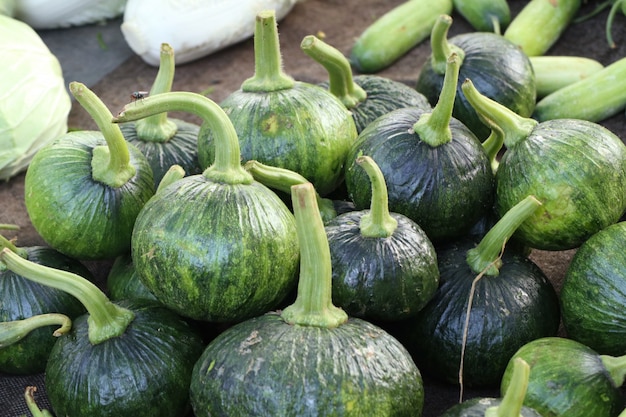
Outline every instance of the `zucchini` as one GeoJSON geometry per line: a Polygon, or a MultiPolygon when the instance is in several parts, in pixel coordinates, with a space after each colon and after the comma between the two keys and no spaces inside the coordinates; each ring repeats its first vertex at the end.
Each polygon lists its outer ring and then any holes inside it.
{"type": "Polygon", "coordinates": [[[351,50],[349,58],[352,65],[356,70],[362,73],[375,73],[391,65],[422,41],[427,39],[438,16],[442,14],[451,14],[453,7],[452,0],[405,0],[404,2],[392,8],[369,25],[358,37],[351,50]]]}
{"type": "Polygon", "coordinates": [[[76,131],[68,132],[37,152],[28,168],[25,178],[24,191],[25,206],[33,226],[47,244],[58,251],[76,259],[89,260],[110,259],[129,251],[132,231],[138,213],[155,191],[152,169],[145,156],[134,146],[126,142],[118,126],[110,122],[113,116],[99,98],[82,83],[71,82],[70,90],[79,103],[86,109],[101,131],[76,131]]]}
{"type": "Polygon", "coordinates": [[[626,267],[626,258],[622,250],[626,242],[626,222],[620,222],[603,229],[586,240],[575,253],[566,271],[561,290],[561,306],[564,327],[568,337],[588,346],[600,354],[617,355],[626,355],[626,315],[623,308],[626,303],[626,281],[623,272],[626,267]]]}
{"type": "Polygon", "coordinates": [[[592,235],[602,229],[618,221],[626,207],[626,147],[619,137],[599,124],[577,119],[561,119],[542,122],[520,116],[494,101],[480,94],[469,79],[463,83],[463,91],[478,113],[500,126],[505,135],[504,142],[506,149],[500,161],[496,174],[496,211],[501,216],[528,194],[535,195],[543,204],[540,209],[520,226],[515,236],[524,246],[547,250],[564,250],[578,247],[592,235]]]}
{"type": "Polygon", "coordinates": [[[523,52],[529,56],[544,55],[560,37],[563,32],[568,26],[580,8],[582,0],[531,0],[524,7],[512,20],[502,36],[521,48],[523,52]]]}
{"type": "Polygon", "coordinates": [[[142,106],[128,103],[113,122],[123,122],[140,119],[166,110],[190,112],[200,116],[215,138],[215,161],[202,174],[186,176],[159,190],[144,207],[137,219],[132,238],[132,260],[141,280],[160,302],[185,317],[197,320],[227,323],[237,322],[263,313],[277,306],[296,284],[299,252],[293,215],[283,201],[272,191],[257,181],[242,167],[237,133],[231,121],[219,105],[202,95],[188,92],[170,92],[144,98],[142,106]]]}
{"type": "Polygon", "coordinates": [[[309,183],[292,186],[292,197],[298,237],[302,251],[297,299],[280,312],[270,312],[231,326],[209,343],[194,367],[190,389],[191,402],[195,416],[336,416],[419,416],[423,412],[424,388],[420,372],[401,343],[379,327],[358,318],[349,318],[343,310],[333,305],[332,300],[330,251],[317,205],[314,187],[309,183]]]}
{"type": "Polygon", "coordinates": [[[404,215],[389,212],[387,191],[383,175],[373,159],[363,155],[355,162],[364,169],[370,178],[372,191],[372,200],[369,210],[353,211],[338,216],[326,223],[325,228],[331,253],[333,292],[333,302],[352,316],[374,321],[398,321],[417,314],[433,296],[439,284],[439,273],[435,248],[419,225],[404,215]]]}
{"type": "Polygon", "coordinates": [[[507,26],[511,19],[511,12],[508,4],[506,0],[453,0],[454,10],[465,18],[475,30],[485,32],[492,32],[500,35],[507,26]]]}
{"type": "Polygon", "coordinates": [[[32,281],[58,289],[76,297],[88,312],[72,320],[72,328],[68,334],[57,339],[50,352],[45,371],[45,384],[49,400],[56,415],[101,417],[108,416],[183,416],[189,407],[188,395],[192,369],[203,348],[203,343],[198,333],[173,312],[156,303],[147,301],[129,301],[111,302],[97,286],[79,275],[32,263],[6,248],[0,252],[0,261],[10,270],[32,281]]]}
{"type": "MultiPolygon", "coordinates": [[[[151,166],[156,187],[169,168],[173,165],[179,165],[189,174],[197,174],[201,173],[197,152],[197,137],[201,126],[178,119],[172,118],[165,112],[139,121],[120,125],[121,130],[126,140],[136,146],[147,158],[151,166]]],[[[170,91],[173,83],[175,68],[174,50],[168,43],[162,43],[160,53],[160,63],[158,72],[149,94],[153,95],[170,91]]]]}
{"type": "Polygon", "coordinates": [[[395,109],[406,107],[430,108],[427,98],[407,85],[387,78],[375,75],[361,75],[353,76],[351,67],[347,59],[340,51],[312,35],[303,38],[301,49],[326,69],[329,75],[329,81],[320,84],[342,101],[347,109],[351,111],[358,133],[362,131],[366,126],[378,117],[395,109]]]}
{"type": "Polygon", "coordinates": [[[459,63],[456,55],[450,57],[441,96],[434,109],[427,111],[413,107],[395,110],[380,117],[363,130],[352,147],[347,159],[346,186],[350,198],[359,210],[369,207],[371,200],[371,183],[365,172],[356,165],[356,160],[361,154],[371,157],[381,169],[387,185],[390,211],[404,215],[420,225],[433,244],[464,235],[480,219],[491,210],[494,192],[493,175],[489,160],[479,140],[464,124],[451,116],[456,93],[459,63]]]}
{"type": "Polygon", "coordinates": [[[538,98],[542,98],[564,87],[582,80],[603,69],[604,65],[593,59],[585,57],[573,56],[556,56],[543,55],[530,57],[531,64],[535,73],[535,80],[538,98]]]}
{"type": "Polygon", "coordinates": [[[626,356],[615,357],[600,355],[585,345],[570,339],[559,337],[546,337],[529,342],[512,355],[500,385],[501,394],[507,391],[513,370],[513,362],[518,358],[525,360],[530,366],[529,382],[523,405],[533,408],[543,416],[562,417],[616,417],[624,408],[624,397],[620,388],[623,384],[626,371],[626,356]]]}
{"type": "Polygon", "coordinates": [[[626,58],[621,58],[583,79],[562,88],[541,99],[537,104],[534,111],[533,117],[540,121],[567,118],[580,119],[598,123],[626,109],[626,58]]]}
{"type": "Polygon", "coordinates": [[[462,238],[448,244],[439,246],[437,252],[440,275],[440,285],[431,301],[414,317],[405,321],[402,330],[405,338],[404,343],[412,354],[420,370],[434,378],[447,383],[473,387],[498,386],[511,355],[526,343],[540,337],[556,335],[560,324],[559,301],[554,287],[540,268],[526,257],[526,253],[507,243],[510,237],[523,221],[537,211],[541,204],[534,197],[529,196],[522,200],[499,220],[478,243],[474,237],[462,238]]]}
{"type": "Polygon", "coordinates": [[[437,101],[442,88],[445,71],[445,62],[451,52],[456,52],[460,58],[459,81],[454,105],[453,116],[465,124],[480,140],[484,140],[490,133],[461,91],[461,82],[468,78],[487,96],[521,115],[530,116],[536,103],[536,89],[533,70],[529,58],[515,45],[501,36],[494,33],[482,32],[473,32],[461,34],[447,39],[448,31],[453,22],[451,16],[441,15],[434,26],[431,38],[432,53],[420,70],[416,85],[416,89],[427,97],[432,105],[437,101]]]}
{"type": "MultiPolygon", "coordinates": [[[[255,75],[244,82],[240,89],[231,93],[220,105],[228,115],[237,132],[243,161],[256,160],[264,164],[294,171],[313,183],[319,194],[323,197],[335,190],[343,180],[345,158],[350,146],[358,134],[351,113],[337,97],[318,85],[295,81],[282,70],[277,26],[274,13],[269,11],[259,13],[256,23],[255,36],[255,75]]],[[[198,151],[201,168],[207,168],[213,162],[215,149],[213,132],[204,124],[198,134],[198,151]]]]}

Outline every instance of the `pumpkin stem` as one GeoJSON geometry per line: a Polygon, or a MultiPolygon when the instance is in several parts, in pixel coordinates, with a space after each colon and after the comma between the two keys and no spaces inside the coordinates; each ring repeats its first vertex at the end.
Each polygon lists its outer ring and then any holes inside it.
{"type": "Polygon", "coordinates": [[[89,315],[88,320],[88,335],[90,342],[94,345],[115,337],[121,336],[134,318],[134,313],[111,302],[97,286],[88,280],[76,274],[34,263],[24,259],[6,248],[0,251],[0,259],[8,269],[34,282],[64,291],[73,296],[85,307],[89,315]]]}
{"type": "MultiPolygon", "coordinates": [[[[162,112],[137,121],[135,125],[136,132],[139,139],[147,142],[153,142],[164,143],[171,139],[176,133],[178,129],[176,124],[167,117],[167,112],[162,112]]],[[[160,51],[160,63],[158,72],[150,91],[150,95],[155,95],[171,91],[175,70],[174,50],[168,43],[162,43],[160,51]]],[[[134,102],[138,105],[141,105],[141,99],[134,102]]]]}
{"type": "Polygon", "coordinates": [[[174,164],[167,170],[161,179],[158,185],[156,192],[158,192],[169,185],[181,179],[185,176],[186,172],[180,165],[174,164]]]}
{"type": "Polygon", "coordinates": [[[232,123],[222,108],[212,100],[197,93],[187,92],[168,92],[145,98],[140,106],[133,103],[126,104],[122,111],[113,119],[113,123],[119,123],[136,120],[166,111],[180,111],[193,113],[202,118],[214,135],[215,156],[213,164],[204,171],[203,175],[209,180],[230,184],[250,184],[253,180],[252,176],[244,170],[241,164],[241,157],[239,143],[236,131],[232,123]]]}
{"type": "MultiPolygon", "coordinates": [[[[301,184],[309,182],[308,180],[298,173],[289,169],[271,166],[267,165],[255,160],[249,160],[244,165],[244,169],[250,173],[255,180],[266,186],[283,192],[289,194],[293,185],[301,184]]],[[[316,191],[317,203],[324,223],[337,216],[332,200],[320,197],[316,191]]]]}
{"type": "Polygon", "coordinates": [[[493,125],[491,128],[491,132],[489,136],[483,141],[482,146],[490,161],[492,170],[495,175],[496,172],[499,165],[498,155],[503,146],[504,142],[504,132],[497,126],[493,125]]]}
{"type": "Polygon", "coordinates": [[[2,235],[0,233],[0,249],[6,248],[17,254],[21,257],[25,259],[28,257],[26,249],[22,248],[18,248],[13,242],[2,235]]]}
{"type": "Polygon", "coordinates": [[[127,143],[119,127],[111,122],[112,115],[100,98],[83,84],[78,82],[72,82],[69,87],[72,94],[81,105],[91,116],[100,130],[108,145],[98,146],[93,149],[92,164],[92,175],[93,179],[115,188],[119,188],[128,182],[136,173],[135,167],[130,162],[130,157],[127,143]]]}
{"type": "Polygon", "coordinates": [[[38,328],[56,325],[61,326],[53,332],[53,336],[58,337],[65,334],[71,330],[72,323],[70,318],[64,314],[54,313],[46,313],[32,316],[24,319],[4,322],[0,322],[0,349],[16,343],[38,328]]]}
{"type": "Polygon", "coordinates": [[[472,107],[476,112],[484,123],[491,127],[498,126],[504,135],[503,141],[506,147],[510,148],[518,142],[527,138],[538,123],[535,119],[520,116],[505,106],[483,95],[476,89],[471,80],[467,79],[462,83],[462,90],[466,98],[472,107]]]}
{"type": "Polygon", "coordinates": [[[41,410],[36,403],[34,397],[34,393],[38,389],[34,386],[27,386],[25,390],[24,398],[28,409],[30,413],[31,413],[33,417],[54,417],[52,413],[47,410],[41,410]]]}
{"type": "Polygon", "coordinates": [[[516,358],[513,362],[513,368],[510,382],[500,404],[497,406],[491,407],[485,410],[484,417],[520,417],[522,408],[528,385],[530,372],[530,367],[526,361],[521,358],[516,358]]]}
{"type": "Polygon", "coordinates": [[[465,56],[465,52],[460,48],[455,45],[449,43],[447,38],[449,29],[453,20],[451,16],[442,13],[435,22],[431,32],[431,48],[432,52],[431,57],[431,65],[434,71],[439,74],[442,75],[447,72],[447,64],[449,56],[453,53],[457,54],[459,61],[459,66],[461,65],[465,56]]]}
{"type": "Polygon", "coordinates": [[[601,360],[608,372],[612,380],[617,387],[621,387],[623,385],[626,378],[626,355],[617,357],[606,355],[600,355],[601,360]]]}
{"type": "Polygon", "coordinates": [[[371,183],[372,196],[371,200],[370,211],[362,216],[360,222],[360,232],[362,236],[376,238],[386,238],[392,236],[397,227],[397,220],[391,216],[388,207],[388,194],[384,176],[379,167],[371,157],[367,156],[361,156],[356,159],[356,163],[362,167],[368,175],[371,183]]]}
{"type": "Polygon", "coordinates": [[[541,202],[531,195],[525,198],[510,209],[485,235],[477,246],[468,250],[466,258],[468,264],[473,271],[477,273],[484,271],[485,275],[495,276],[499,274],[499,265],[502,262],[495,263],[499,256],[504,246],[508,240],[524,221],[534,214],[541,203],[541,202]]]}
{"type": "Polygon", "coordinates": [[[447,61],[447,69],[445,73],[442,89],[437,104],[430,113],[423,113],[413,127],[414,132],[418,134],[421,140],[432,147],[440,146],[451,141],[452,137],[450,126],[456,94],[459,71],[459,60],[456,54],[452,52],[447,61]]]}
{"type": "Polygon", "coordinates": [[[367,94],[364,89],[354,82],[353,78],[352,69],[349,60],[337,49],[319,39],[312,35],[305,37],[301,43],[301,48],[306,54],[324,67],[327,71],[329,75],[329,92],[341,100],[347,109],[351,109],[367,99],[367,94]]]}
{"type": "Polygon", "coordinates": [[[295,185],[291,188],[292,201],[301,255],[300,264],[300,274],[296,299],[294,303],[283,310],[280,317],[289,324],[327,328],[334,328],[347,321],[348,317],[345,311],[333,305],[331,293],[332,285],[332,271],[330,250],[324,226],[318,209],[315,189],[311,183],[295,185]]]}
{"type": "Polygon", "coordinates": [[[256,17],[254,37],[255,72],[254,76],[244,81],[241,88],[245,92],[269,92],[292,88],[296,82],[292,78],[283,72],[278,32],[276,18],[274,10],[266,10],[258,13],[256,17]]]}

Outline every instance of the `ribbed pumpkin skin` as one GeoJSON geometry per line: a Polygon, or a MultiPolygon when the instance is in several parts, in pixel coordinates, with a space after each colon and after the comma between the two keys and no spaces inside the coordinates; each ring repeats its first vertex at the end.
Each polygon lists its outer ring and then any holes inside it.
{"type": "MultiPolygon", "coordinates": [[[[120,124],[120,127],[126,140],[138,148],[146,157],[152,169],[156,188],[163,176],[172,165],[180,165],[185,171],[186,175],[192,175],[202,173],[198,160],[197,149],[197,139],[200,128],[198,125],[174,118],[168,119],[177,125],[177,131],[175,135],[166,142],[161,143],[142,140],[137,136],[137,132],[135,127],[135,123],[128,123],[120,124]]],[[[139,101],[138,105],[142,105],[139,101]]]]}
{"type": "Polygon", "coordinates": [[[374,238],[362,236],[359,225],[361,219],[369,210],[345,213],[331,220],[325,226],[331,254],[332,270],[332,292],[333,304],[344,309],[351,316],[374,320],[394,321],[403,319],[416,314],[432,298],[439,284],[439,273],[435,249],[423,230],[414,222],[402,215],[391,213],[398,223],[398,227],[389,238],[374,238]]]}
{"type": "Polygon", "coordinates": [[[287,324],[274,312],[239,324],[226,330],[209,344],[194,368],[191,385],[191,401],[194,412],[197,417],[220,416],[301,416],[421,416],[424,396],[422,380],[419,371],[402,345],[395,339],[378,327],[359,319],[351,319],[337,328],[331,329],[287,324]]]}
{"type": "MultiPolygon", "coordinates": [[[[358,132],[359,133],[370,123],[380,116],[400,108],[411,107],[417,107],[426,110],[430,110],[431,106],[426,97],[407,85],[397,81],[384,77],[373,75],[358,75],[353,77],[353,81],[367,93],[367,99],[350,109],[358,132]]],[[[320,84],[324,87],[328,89],[328,82],[320,84]]]]}
{"type": "MultiPolygon", "coordinates": [[[[536,410],[544,417],[616,417],[624,408],[624,398],[621,390],[611,380],[607,370],[597,353],[588,347],[570,339],[562,338],[548,337],[533,341],[522,347],[511,357],[511,363],[518,357],[524,359],[530,366],[529,383],[525,397],[524,404],[536,410]]],[[[505,391],[508,387],[512,372],[512,365],[509,365],[502,379],[501,392],[505,391]]]]}
{"type": "Polygon", "coordinates": [[[550,250],[564,250],[578,247],[593,234],[618,221],[626,207],[626,147],[617,136],[602,126],[582,120],[561,119],[543,122],[536,126],[528,137],[507,149],[500,162],[496,176],[496,209],[500,216],[528,195],[534,195],[543,205],[517,229],[515,236],[521,242],[532,248],[550,250]]]}
{"type": "Polygon", "coordinates": [[[116,258],[108,274],[106,283],[108,295],[111,300],[120,300],[129,298],[134,299],[146,299],[156,301],[156,297],[150,292],[140,279],[132,261],[132,255],[129,253],[116,258]]]}
{"type": "Polygon", "coordinates": [[[453,139],[448,143],[434,148],[423,142],[412,130],[413,125],[425,111],[417,108],[406,108],[393,111],[375,120],[362,132],[348,154],[345,184],[349,194],[359,211],[369,207],[371,199],[371,184],[364,170],[356,164],[356,158],[361,154],[370,156],[381,169],[387,185],[390,211],[407,216],[421,227],[434,244],[462,236],[480,219],[488,214],[493,202],[494,188],[494,179],[488,158],[481,144],[469,130],[457,120],[452,119],[450,123],[453,139]]]}
{"type": "MultiPolygon", "coordinates": [[[[33,282],[9,270],[0,271],[0,322],[26,319],[35,315],[49,313],[60,313],[72,318],[84,313],[84,309],[77,299],[62,291],[33,282]]],[[[16,343],[0,349],[0,372],[25,375],[40,373],[44,371],[50,351],[57,339],[52,334],[56,327],[48,326],[33,331],[16,343]]],[[[92,280],[92,275],[88,269],[79,262],[47,247],[35,246],[22,248],[27,251],[28,259],[32,262],[58,269],[72,272],[92,280]]]]}
{"type": "Polygon", "coordinates": [[[183,178],[160,191],[146,205],[138,217],[132,239],[132,256],[135,267],[142,281],[160,302],[185,317],[206,321],[221,322],[234,322],[253,317],[275,308],[295,285],[299,262],[299,247],[295,227],[295,218],[282,201],[270,190],[258,182],[248,185],[230,185],[208,181],[202,174],[183,178]]]}
{"type": "MultiPolygon", "coordinates": [[[[485,417],[485,412],[488,408],[501,405],[502,400],[501,398],[474,398],[453,406],[438,417],[485,417]]],[[[520,417],[544,417],[533,409],[524,406],[520,411],[520,417]]]]}
{"type": "Polygon", "coordinates": [[[626,305],[626,278],[624,274],[626,267],[626,222],[621,222],[605,228],[588,239],[576,252],[567,270],[560,293],[563,323],[568,337],[584,344],[600,354],[618,356],[626,355],[626,313],[624,309],[626,305]]]}
{"type": "MultiPolygon", "coordinates": [[[[239,139],[242,161],[255,160],[268,165],[289,169],[300,174],[313,184],[320,195],[325,195],[337,188],[342,180],[346,154],[357,135],[356,129],[351,114],[337,98],[319,86],[300,82],[296,82],[293,88],[270,92],[255,93],[238,90],[230,94],[220,105],[228,115],[234,126],[239,139]]],[[[208,127],[205,123],[201,128],[198,138],[198,156],[201,167],[205,168],[211,165],[214,159],[214,140],[208,127]]]]}
{"type": "MultiPolygon", "coordinates": [[[[483,32],[474,32],[455,36],[449,39],[449,43],[462,49],[465,53],[459,72],[459,78],[453,116],[461,121],[477,135],[479,139],[483,140],[489,135],[490,130],[478,117],[476,113],[465,97],[461,88],[462,82],[466,79],[470,79],[480,93],[494,100],[524,117],[529,117],[533,112],[536,100],[536,89],[533,69],[529,59],[516,45],[500,36],[493,33],[483,32]]],[[[443,84],[444,75],[435,72],[429,58],[421,68],[416,86],[416,90],[425,95],[433,106],[438,100],[443,84]]]]}
{"type": "MultiPolygon", "coordinates": [[[[506,251],[502,259],[503,264],[498,276],[483,276],[476,284],[470,317],[464,359],[463,381],[466,386],[497,386],[512,354],[524,344],[540,337],[556,335],[560,321],[558,298],[555,289],[542,271],[531,261],[514,251],[506,251]]],[[[406,327],[407,346],[421,370],[443,381],[458,384],[458,378],[467,308],[472,282],[478,274],[472,271],[465,260],[467,251],[474,245],[468,240],[439,250],[440,285],[432,300],[413,318],[407,320],[406,327]]]]}
{"type": "Polygon", "coordinates": [[[59,338],[52,351],[46,369],[45,380],[47,393],[56,415],[63,416],[118,417],[122,416],[147,417],[183,417],[189,409],[188,388],[194,364],[202,352],[203,345],[198,335],[182,320],[172,312],[148,301],[138,302],[125,300],[118,304],[135,311],[136,317],[122,336],[94,345],[89,342],[87,332],[87,315],[81,316],[74,321],[72,331],[67,335],[59,338]]]}
{"type": "Polygon", "coordinates": [[[129,144],[130,160],[137,172],[127,183],[116,189],[93,179],[91,166],[92,152],[95,147],[107,145],[105,140],[94,132],[75,130],[37,152],[27,171],[25,179],[25,204],[32,224],[48,245],[69,256],[79,259],[109,259],[129,251],[132,231],[135,220],[142,207],[154,193],[153,175],[148,162],[138,149],[129,144]]]}

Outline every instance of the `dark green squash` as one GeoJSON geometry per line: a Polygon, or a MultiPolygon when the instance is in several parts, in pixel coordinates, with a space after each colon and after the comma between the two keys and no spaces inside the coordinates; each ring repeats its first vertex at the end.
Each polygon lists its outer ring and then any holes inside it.
{"type": "Polygon", "coordinates": [[[48,245],[62,253],[77,259],[109,259],[129,251],[132,231],[137,215],[145,203],[155,193],[152,170],[144,155],[134,146],[126,142],[118,126],[111,122],[112,114],[95,94],[81,83],[74,82],[69,85],[72,94],[94,119],[101,131],[72,131],[60,137],[37,152],[29,166],[25,178],[25,204],[30,219],[34,227],[48,245]]]}
{"type": "MultiPolygon", "coordinates": [[[[138,148],[146,157],[150,164],[153,173],[155,188],[159,183],[163,176],[172,165],[179,165],[190,175],[202,173],[198,160],[197,142],[200,126],[186,121],[174,118],[169,118],[166,112],[137,121],[133,123],[121,124],[120,128],[126,140],[138,148]]],[[[149,94],[153,95],[171,91],[175,70],[174,49],[169,45],[165,43],[161,45],[159,69],[149,94]]],[[[142,97],[136,100],[137,105],[141,105],[142,97]]]]}
{"type": "Polygon", "coordinates": [[[515,248],[507,248],[502,252],[506,242],[521,222],[535,211],[540,203],[530,195],[498,221],[476,246],[475,239],[461,239],[437,249],[440,277],[440,285],[433,298],[417,315],[404,323],[402,332],[406,339],[405,344],[422,371],[444,382],[473,387],[497,386],[512,354],[524,344],[539,337],[556,335],[560,324],[559,304],[557,294],[552,284],[538,266],[515,248]]]}
{"type": "Polygon", "coordinates": [[[522,198],[531,194],[536,196],[543,204],[541,208],[521,225],[515,236],[522,244],[534,248],[548,250],[564,250],[578,247],[593,234],[618,221],[626,207],[626,147],[619,137],[601,125],[579,119],[563,119],[540,122],[517,114],[479,92],[470,79],[463,83],[463,94],[484,118],[499,126],[504,133],[504,144],[506,149],[498,165],[496,176],[496,211],[501,216],[522,198]]]}
{"type": "Polygon", "coordinates": [[[145,299],[157,301],[154,295],[140,279],[132,261],[132,255],[129,253],[116,258],[111,267],[107,276],[106,286],[109,297],[114,301],[126,299],[145,299]]]}
{"type": "Polygon", "coordinates": [[[529,59],[516,45],[497,34],[486,32],[473,32],[458,35],[448,40],[447,36],[448,30],[452,23],[451,17],[443,14],[433,28],[431,39],[432,54],[420,70],[416,86],[417,90],[426,96],[433,105],[438,99],[443,83],[446,61],[451,51],[457,52],[461,61],[458,86],[453,116],[462,122],[482,140],[488,136],[489,130],[481,121],[474,110],[461,91],[461,82],[469,77],[483,94],[521,115],[527,117],[531,115],[535,106],[536,92],[533,69],[529,59]]]}
{"type": "Polygon", "coordinates": [[[332,304],[330,251],[316,202],[315,191],[311,183],[293,186],[293,203],[302,253],[298,294],[295,302],[279,312],[272,312],[245,321],[227,329],[209,344],[194,368],[190,391],[194,415],[198,417],[217,416],[364,416],[420,416],[422,412],[424,393],[421,375],[405,348],[395,339],[379,327],[357,318],[348,318],[345,312],[332,304]]]}
{"type": "Polygon", "coordinates": [[[361,75],[353,76],[349,60],[341,52],[313,35],[305,36],[301,44],[301,49],[309,56],[324,67],[329,75],[329,80],[320,84],[343,102],[347,109],[351,111],[358,133],[362,131],[367,125],[380,116],[398,108],[411,107],[418,107],[430,111],[430,105],[426,97],[407,85],[385,77],[374,75],[361,75]]]}
{"type": "MultiPolygon", "coordinates": [[[[265,11],[257,16],[255,34],[255,75],[244,82],[239,90],[231,93],[220,105],[231,119],[239,138],[243,163],[253,159],[265,164],[295,171],[314,184],[319,194],[324,196],[337,188],[343,180],[345,158],[349,148],[357,136],[356,128],[351,115],[340,100],[320,86],[294,80],[283,72],[275,15],[274,11],[265,11]]],[[[214,134],[208,125],[203,125],[198,135],[198,146],[199,160],[202,168],[208,167],[214,160],[214,134]]]]}
{"type": "Polygon", "coordinates": [[[89,312],[73,320],[71,332],[57,339],[52,349],[45,370],[45,381],[47,394],[55,414],[61,416],[116,417],[120,416],[153,417],[182,417],[186,415],[189,405],[189,386],[192,369],[204,346],[200,337],[189,325],[173,312],[154,302],[129,300],[113,303],[94,284],[75,274],[35,264],[20,257],[6,248],[0,254],[0,260],[9,269],[29,279],[65,291],[77,298],[89,312]]]}
{"type": "MultiPolygon", "coordinates": [[[[29,280],[7,269],[3,269],[0,263],[0,322],[6,322],[26,319],[32,316],[49,313],[60,313],[72,318],[84,313],[84,308],[75,298],[66,293],[29,280]]],[[[51,349],[55,342],[49,327],[32,331],[24,338],[18,342],[6,347],[0,348],[0,372],[25,375],[43,372],[51,349]]],[[[8,248],[24,258],[39,264],[72,272],[80,275],[89,280],[93,279],[91,272],[80,262],[66,256],[51,248],[40,246],[18,248],[0,234],[0,248],[8,248]]]]}
{"type": "Polygon", "coordinates": [[[511,12],[507,0],[453,0],[454,10],[464,17],[476,31],[488,32],[492,32],[500,35],[510,22],[511,18],[511,12]]]}
{"type": "Polygon", "coordinates": [[[392,111],[380,117],[370,124],[359,136],[348,154],[346,177],[346,188],[357,209],[361,210],[368,207],[371,201],[371,185],[366,173],[355,164],[356,158],[364,154],[375,160],[382,172],[388,188],[389,210],[407,216],[421,227],[433,243],[462,236],[491,209],[494,195],[494,181],[489,159],[479,140],[466,126],[451,116],[456,90],[459,62],[454,56],[448,62],[447,79],[439,101],[432,111],[411,107],[392,111]]]}
{"type": "Polygon", "coordinates": [[[511,380],[504,395],[500,398],[486,397],[477,397],[464,401],[453,406],[440,415],[440,417],[542,417],[540,414],[531,408],[522,405],[526,392],[530,370],[529,366],[522,358],[517,358],[513,363],[511,376],[511,380]]]}
{"type": "Polygon", "coordinates": [[[622,356],[626,354],[626,280],[624,274],[626,267],[626,222],[620,222],[604,229],[593,235],[580,246],[574,255],[566,271],[560,294],[563,323],[568,337],[586,345],[601,354],[622,356]]]}
{"type": "Polygon", "coordinates": [[[545,417],[616,417],[624,408],[624,397],[620,388],[623,384],[626,371],[626,357],[616,357],[600,355],[588,347],[574,340],[558,337],[547,337],[532,341],[523,346],[512,356],[501,383],[501,392],[505,392],[510,383],[513,362],[518,358],[525,360],[530,366],[529,383],[523,405],[533,408],[545,417]]]}
{"type": "Polygon", "coordinates": [[[254,179],[241,165],[237,134],[227,115],[216,103],[204,96],[188,92],[170,92],[144,98],[141,107],[129,103],[113,121],[122,122],[139,119],[166,110],[192,112],[201,117],[214,134],[216,153],[215,162],[201,174],[186,176],[160,189],[142,210],[137,219],[132,238],[132,259],[141,280],[160,302],[187,318],[205,321],[230,323],[256,316],[276,307],[296,284],[299,253],[293,214],[274,192],[254,179]]]}
{"type": "Polygon", "coordinates": [[[327,222],[325,227],[331,254],[334,304],[344,309],[350,316],[375,321],[397,321],[415,315],[432,298],[439,284],[439,273],[435,248],[419,225],[403,215],[389,212],[385,181],[376,163],[369,156],[361,156],[356,163],[364,168],[371,180],[372,198],[370,209],[344,213],[327,222]]]}

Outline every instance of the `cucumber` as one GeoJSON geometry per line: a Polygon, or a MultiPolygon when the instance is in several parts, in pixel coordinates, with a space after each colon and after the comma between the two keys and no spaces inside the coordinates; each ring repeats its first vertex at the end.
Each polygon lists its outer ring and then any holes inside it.
{"type": "Polygon", "coordinates": [[[361,73],[375,73],[391,65],[419,43],[428,38],[435,22],[440,14],[450,14],[453,8],[452,0],[408,0],[390,10],[373,22],[357,39],[350,53],[350,60],[353,67],[361,73]]]}
{"type": "Polygon", "coordinates": [[[466,19],[474,29],[478,31],[493,32],[501,35],[501,30],[505,28],[510,23],[511,17],[511,12],[508,4],[506,0],[453,0],[454,9],[466,19]]]}
{"type": "Polygon", "coordinates": [[[605,68],[603,64],[593,59],[580,56],[553,56],[545,55],[530,57],[530,61],[535,74],[535,81],[537,97],[542,98],[557,91],[566,86],[573,84],[590,76],[605,68]]]}

